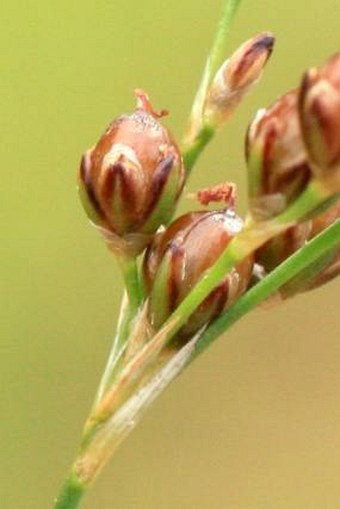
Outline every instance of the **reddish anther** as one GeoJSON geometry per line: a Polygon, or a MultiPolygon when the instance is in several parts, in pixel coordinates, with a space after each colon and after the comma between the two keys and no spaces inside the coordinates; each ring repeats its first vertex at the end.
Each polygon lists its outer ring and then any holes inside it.
{"type": "Polygon", "coordinates": [[[225,182],[214,186],[205,188],[201,190],[197,193],[197,197],[200,203],[205,206],[209,205],[212,202],[219,203],[223,202],[228,208],[235,208],[235,205],[237,193],[236,184],[231,182],[225,182]]]}

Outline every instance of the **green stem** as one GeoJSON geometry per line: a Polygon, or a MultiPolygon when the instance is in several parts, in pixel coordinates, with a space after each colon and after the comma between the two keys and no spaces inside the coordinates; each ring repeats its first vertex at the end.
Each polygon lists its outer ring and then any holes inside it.
{"type": "Polygon", "coordinates": [[[223,13],[219,23],[215,38],[211,50],[209,58],[209,64],[210,76],[212,76],[217,70],[224,55],[224,48],[233,20],[242,0],[228,0],[225,5],[223,13]]]}
{"type": "Polygon", "coordinates": [[[192,143],[183,152],[183,159],[186,170],[189,176],[198,158],[203,151],[206,146],[214,136],[215,132],[214,128],[205,124],[201,129],[192,143]]]}
{"type": "Polygon", "coordinates": [[[110,353],[103,373],[101,379],[94,402],[94,407],[99,403],[110,384],[118,361],[119,361],[123,349],[123,345],[125,344],[128,337],[130,323],[133,318],[127,305],[127,297],[125,292],[121,305],[118,322],[117,331],[113,341],[110,353]]]}
{"type": "Polygon", "coordinates": [[[62,486],[59,494],[55,502],[54,509],[74,509],[79,506],[79,504],[86,490],[85,486],[81,484],[72,472],[71,475],[67,478],[62,486]]]}
{"type": "Polygon", "coordinates": [[[223,12],[218,24],[214,39],[204,69],[200,85],[194,100],[193,110],[192,113],[194,114],[198,108],[202,112],[205,97],[207,89],[224,56],[224,47],[234,18],[238,8],[240,5],[242,0],[227,0],[225,4],[223,12]]]}
{"type": "Polygon", "coordinates": [[[221,17],[211,49],[206,62],[200,84],[197,91],[189,118],[188,126],[188,130],[185,136],[183,152],[183,157],[189,175],[198,157],[212,137],[214,133],[214,129],[210,126],[203,124],[203,110],[205,100],[210,83],[224,56],[224,48],[231,25],[238,8],[243,0],[227,0],[221,17]]]}
{"type": "Polygon", "coordinates": [[[94,409],[99,403],[107,390],[112,383],[116,373],[116,369],[122,354],[123,354],[130,331],[131,322],[134,319],[141,304],[143,296],[139,278],[138,268],[136,258],[121,256],[118,261],[122,271],[126,288],[126,292],[122,300],[116,334],[114,338],[109,356],[98,387],[93,406],[94,409]],[[128,299],[128,306],[126,301],[128,299]]]}
{"type": "Polygon", "coordinates": [[[123,274],[126,289],[126,293],[128,297],[128,305],[126,305],[126,297],[124,297],[121,306],[116,335],[113,341],[111,349],[97,392],[94,403],[94,407],[98,404],[112,381],[117,363],[119,360],[129,335],[131,322],[136,315],[143,298],[142,291],[139,279],[138,267],[136,258],[124,256],[116,256],[123,274]]]}
{"type": "Polygon", "coordinates": [[[285,211],[276,219],[277,223],[283,224],[303,219],[328,200],[333,195],[328,188],[324,186],[323,182],[315,179],[310,182],[306,189],[298,199],[285,211]]]}
{"type": "Polygon", "coordinates": [[[230,328],[233,324],[268,298],[281,288],[286,283],[315,262],[328,252],[340,244],[340,221],[338,220],[300,249],[246,293],[227,311],[218,318],[202,335],[198,343],[192,360],[205,350],[215,339],[230,328]]]}
{"type": "Polygon", "coordinates": [[[137,261],[136,257],[131,257],[123,255],[121,256],[117,256],[117,259],[122,271],[124,279],[126,289],[129,301],[129,308],[131,315],[135,315],[138,310],[140,305],[142,301],[142,292],[139,277],[137,261]]]}

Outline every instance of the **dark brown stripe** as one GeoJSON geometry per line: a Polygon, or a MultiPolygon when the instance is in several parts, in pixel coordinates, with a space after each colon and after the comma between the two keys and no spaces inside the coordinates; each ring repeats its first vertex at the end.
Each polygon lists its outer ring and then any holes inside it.
{"type": "Polygon", "coordinates": [[[100,204],[95,194],[94,188],[89,167],[86,163],[86,155],[83,155],[81,161],[80,169],[79,172],[79,176],[82,181],[84,185],[89,199],[92,205],[97,213],[101,218],[105,219],[105,215],[101,208],[100,204]]]}
{"type": "Polygon", "coordinates": [[[185,258],[185,253],[183,247],[181,247],[174,241],[168,245],[168,251],[165,256],[169,255],[170,259],[170,272],[168,281],[168,285],[169,307],[172,312],[178,305],[180,290],[179,284],[182,283],[183,285],[182,277],[183,265],[185,258]]]}
{"type": "Polygon", "coordinates": [[[163,190],[169,178],[174,162],[174,157],[175,156],[171,155],[166,157],[161,161],[156,169],[152,180],[151,195],[151,199],[145,212],[144,222],[154,210],[161,197],[163,190]]]}

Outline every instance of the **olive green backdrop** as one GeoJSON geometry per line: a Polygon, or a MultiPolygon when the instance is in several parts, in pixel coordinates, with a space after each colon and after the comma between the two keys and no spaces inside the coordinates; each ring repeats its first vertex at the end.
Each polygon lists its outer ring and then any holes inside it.
{"type": "MultiPolygon", "coordinates": [[[[75,176],[81,153],[95,141],[113,117],[134,107],[133,89],[138,86],[148,90],[156,107],[170,109],[169,126],[180,135],[222,5],[221,0],[142,1],[9,0],[1,8],[1,228],[1,459],[0,506],[4,509],[48,509],[70,461],[108,351],[122,289],[121,279],[113,260],[88,224],[77,200],[75,176]]],[[[339,280],[324,288],[267,311],[259,310],[244,319],[168,389],[121,448],[85,502],[84,509],[315,509],[340,507],[340,326],[338,311],[339,280]]],[[[297,84],[303,68],[319,63],[339,48],[340,1],[245,0],[229,40],[230,50],[259,30],[273,30],[277,36],[277,47],[260,86],[244,103],[235,117],[204,154],[189,185],[190,190],[226,179],[239,183],[240,211],[245,211],[246,183],[243,154],[243,139],[246,125],[257,108],[270,103],[276,96],[297,84]]],[[[189,200],[182,201],[181,210],[193,206],[189,200]]]]}

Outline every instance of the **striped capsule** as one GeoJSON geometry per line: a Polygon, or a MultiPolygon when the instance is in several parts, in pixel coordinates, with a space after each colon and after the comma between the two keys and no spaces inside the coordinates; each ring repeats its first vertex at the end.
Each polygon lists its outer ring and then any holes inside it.
{"type": "Polygon", "coordinates": [[[298,111],[298,90],[292,90],[278,99],[273,105],[266,109],[259,110],[248,129],[246,140],[246,157],[248,169],[248,191],[250,212],[255,220],[265,220],[279,214],[303,192],[311,178],[311,171],[306,150],[302,137],[298,111]]]}
{"type": "Polygon", "coordinates": [[[313,172],[316,177],[326,181],[327,185],[335,192],[340,192],[340,52],[331,57],[320,69],[313,68],[306,72],[302,81],[299,97],[299,111],[303,137],[312,165],[313,172]]]}
{"type": "MultiPolygon", "coordinates": [[[[186,214],[178,218],[162,233],[157,236],[154,242],[147,250],[144,261],[144,277],[149,297],[149,318],[154,328],[158,329],[194,287],[219,257],[226,248],[234,236],[242,230],[243,220],[231,209],[218,211],[199,211],[186,214]]],[[[208,296],[191,316],[178,335],[183,338],[190,337],[203,326],[214,320],[220,313],[231,305],[247,288],[251,277],[253,262],[253,257],[249,256],[223,277],[220,283],[208,296]]]]}
{"type": "Polygon", "coordinates": [[[185,182],[185,170],[179,150],[166,127],[161,124],[159,120],[166,112],[157,113],[153,110],[146,94],[137,90],[137,108],[134,113],[120,116],[112,122],[97,144],[86,152],[82,159],[79,174],[79,190],[82,203],[91,221],[100,229],[113,249],[122,249],[134,254],[142,251],[152,239],[153,235],[160,225],[170,219],[185,182]]]}

